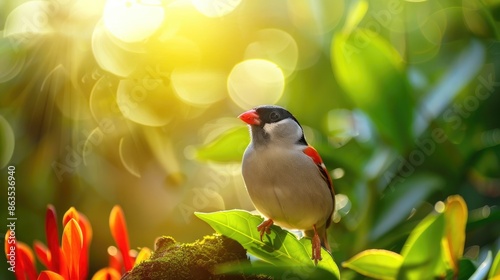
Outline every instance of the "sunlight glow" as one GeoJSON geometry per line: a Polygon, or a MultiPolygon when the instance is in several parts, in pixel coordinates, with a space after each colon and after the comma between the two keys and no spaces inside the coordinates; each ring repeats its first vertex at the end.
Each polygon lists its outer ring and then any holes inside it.
{"type": "Polygon", "coordinates": [[[24,56],[18,55],[15,49],[11,47],[11,42],[6,38],[0,38],[0,83],[6,82],[10,80],[19,74],[23,68],[26,60],[24,56]]]}
{"type": "Polygon", "coordinates": [[[248,59],[257,58],[266,59],[275,63],[283,70],[285,77],[290,76],[294,71],[297,65],[298,57],[298,49],[297,44],[293,37],[288,33],[278,29],[265,29],[257,32],[257,40],[249,44],[245,52],[245,58],[248,59]]]}
{"type": "Polygon", "coordinates": [[[136,159],[137,148],[130,137],[121,137],[119,144],[119,156],[122,163],[124,167],[129,173],[138,178],[142,177],[137,164],[136,159]]]}
{"type": "Polygon", "coordinates": [[[284,89],[285,78],[281,69],[275,64],[267,60],[259,59],[250,59],[242,62],[236,65],[232,70],[228,78],[228,88],[231,99],[239,106],[244,109],[253,107],[260,104],[274,104],[280,99],[283,93],[284,89]]]}
{"type": "Polygon", "coordinates": [[[345,0],[328,1],[300,0],[287,0],[289,16],[296,27],[305,31],[310,34],[320,35],[330,31],[337,26],[342,18],[344,12],[345,0]]]}
{"type": "Polygon", "coordinates": [[[169,92],[172,96],[171,90],[164,85],[161,80],[150,79],[139,82],[128,80],[121,80],[117,90],[117,103],[123,115],[128,119],[140,124],[148,126],[162,126],[168,123],[172,118],[174,114],[169,99],[169,92]]]}
{"type": "Polygon", "coordinates": [[[39,35],[50,31],[49,19],[50,3],[49,1],[29,1],[16,7],[8,16],[5,22],[4,33],[3,31],[5,37],[14,36],[21,41],[23,41],[34,35],[39,35]]]}
{"type": "Polygon", "coordinates": [[[224,16],[234,11],[240,4],[242,0],[192,0],[192,3],[198,11],[208,17],[212,17],[212,18],[224,16]]]}
{"type": "Polygon", "coordinates": [[[137,53],[133,53],[123,48],[115,43],[101,22],[97,24],[94,30],[92,38],[92,47],[94,56],[100,67],[118,76],[127,77],[136,70],[139,64],[139,57],[137,53]]]}
{"type": "Polygon", "coordinates": [[[342,179],[340,178],[344,177],[345,173],[344,169],[340,168],[336,168],[331,171],[332,179],[342,179]]]}
{"type": "Polygon", "coordinates": [[[333,222],[336,223],[340,222],[340,221],[344,215],[345,217],[350,211],[352,207],[352,204],[348,196],[343,194],[339,194],[335,195],[335,203],[336,201],[335,211],[333,217],[333,222]]]}
{"type": "Polygon", "coordinates": [[[443,213],[446,207],[444,202],[440,201],[438,201],[434,206],[434,210],[439,213],[443,213]]]}
{"type": "Polygon", "coordinates": [[[100,77],[95,83],[91,91],[89,99],[89,105],[91,113],[95,121],[98,122],[105,118],[109,118],[119,112],[119,110],[116,105],[116,101],[114,96],[116,89],[116,84],[112,83],[110,77],[100,77]]]}
{"type": "Polygon", "coordinates": [[[171,78],[171,82],[176,94],[184,101],[196,105],[209,105],[220,100],[226,96],[226,87],[225,89],[226,75],[222,72],[218,71],[198,70],[188,68],[182,69],[175,69],[172,73],[171,78]]]}
{"type": "Polygon", "coordinates": [[[138,42],[146,39],[158,30],[164,19],[164,9],[161,4],[161,1],[149,1],[145,5],[142,1],[120,0],[108,0],[104,9],[103,19],[105,27],[117,38],[125,42],[138,42]]]}

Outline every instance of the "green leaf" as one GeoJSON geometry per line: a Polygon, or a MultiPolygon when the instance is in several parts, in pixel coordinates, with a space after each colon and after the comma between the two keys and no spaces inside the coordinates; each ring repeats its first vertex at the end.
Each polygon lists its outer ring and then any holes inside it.
{"type": "Polygon", "coordinates": [[[241,161],[243,153],[250,140],[249,133],[247,126],[243,125],[242,126],[228,130],[220,135],[212,141],[198,148],[196,152],[196,157],[201,160],[221,162],[237,162],[241,161]]]}
{"type": "Polygon", "coordinates": [[[337,33],[333,38],[331,50],[331,62],[337,81],[356,106],[365,112],[373,122],[379,134],[388,145],[393,146],[401,152],[406,151],[406,146],[413,142],[412,130],[413,116],[413,104],[401,57],[390,44],[378,34],[366,29],[357,29],[350,33],[337,33]]]}
{"type": "MultiPolygon", "coordinates": [[[[318,262],[317,268],[318,267],[327,271],[328,271],[336,277],[336,279],[340,279],[340,271],[331,254],[323,248],[321,248],[321,252],[322,260],[318,262]]],[[[314,263],[311,261],[312,255],[312,242],[310,238],[302,238],[297,241],[301,244],[300,250],[301,254],[307,256],[307,258],[304,258],[303,261],[310,266],[314,263]]],[[[281,230],[285,231],[292,236],[297,240],[296,236],[289,232],[278,227],[281,230]]],[[[293,241],[289,243],[296,242],[293,241]]]]}
{"type": "Polygon", "coordinates": [[[345,33],[351,33],[358,25],[364,17],[368,9],[368,2],[365,0],[360,0],[356,2],[358,3],[354,3],[349,12],[346,18],[346,21],[342,31],[345,33]]]}
{"type": "MultiPolygon", "coordinates": [[[[196,216],[209,224],[217,232],[235,240],[241,244],[249,253],[265,261],[278,266],[314,266],[311,256],[311,240],[307,238],[303,238],[299,240],[291,233],[276,226],[271,226],[271,233],[263,237],[263,241],[260,240],[260,234],[256,227],[264,220],[261,216],[255,215],[243,210],[228,210],[210,213],[195,213],[196,216]]],[[[340,272],[329,252],[322,248],[322,260],[318,262],[318,267],[323,268],[339,279],[340,272]]]]}
{"type": "Polygon", "coordinates": [[[342,266],[353,270],[368,277],[379,279],[395,279],[403,261],[403,257],[400,255],[391,251],[376,249],[372,249],[370,250],[366,250],[356,255],[347,261],[343,262],[342,266]]]}
{"type": "Polygon", "coordinates": [[[500,250],[499,253],[498,251],[491,267],[491,269],[488,275],[488,279],[491,279],[495,277],[496,276],[500,276],[500,250]]]}
{"type": "Polygon", "coordinates": [[[272,264],[261,261],[255,261],[251,263],[231,263],[223,264],[217,267],[216,268],[216,273],[221,274],[234,274],[257,275],[263,274],[267,276],[271,276],[275,279],[332,279],[332,273],[318,266],[312,266],[308,265],[306,266],[284,265],[277,266],[272,264]]]}
{"type": "Polygon", "coordinates": [[[486,258],[483,261],[478,267],[476,271],[473,273],[469,279],[470,280],[480,280],[485,279],[486,275],[487,275],[492,263],[492,255],[491,251],[488,251],[486,258]]]}
{"type": "Polygon", "coordinates": [[[438,214],[432,213],[425,218],[411,233],[406,242],[401,252],[404,259],[401,268],[398,273],[398,279],[432,279],[438,275],[434,275],[436,267],[440,267],[444,261],[442,258],[442,251],[441,241],[443,237],[445,225],[444,215],[441,213],[438,214]]]}
{"type": "Polygon", "coordinates": [[[457,277],[458,280],[468,280],[472,274],[476,271],[477,268],[472,261],[472,260],[465,258],[461,258],[459,261],[459,269],[457,277]]]}

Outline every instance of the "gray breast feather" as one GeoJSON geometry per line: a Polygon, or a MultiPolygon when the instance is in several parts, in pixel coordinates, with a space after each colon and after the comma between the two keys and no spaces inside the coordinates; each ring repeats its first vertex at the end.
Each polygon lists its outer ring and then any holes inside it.
{"type": "Polygon", "coordinates": [[[265,216],[274,220],[276,224],[291,229],[299,229],[303,230],[310,229],[315,224],[319,227],[325,223],[333,208],[333,201],[327,184],[319,174],[318,168],[310,158],[299,150],[295,151],[278,147],[268,148],[264,152],[255,150],[250,145],[245,152],[242,169],[245,183],[249,194],[257,210],[265,216]],[[304,215],[305,210],[308,214],[304,215]]]}

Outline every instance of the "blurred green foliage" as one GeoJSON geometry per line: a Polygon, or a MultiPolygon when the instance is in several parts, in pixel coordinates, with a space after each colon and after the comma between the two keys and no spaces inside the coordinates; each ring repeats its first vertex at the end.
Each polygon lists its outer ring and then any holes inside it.
{"type": "MultiPolygon", "coordinates": [[[[410,233],[434,208],[435,204],[454,194],[461,194],[468,207],[464,258],[477,264],[484,262],[490,250],[494,259],[500,243],[500,121],[498,110],[500,103],[500,2],[492,0],[388,1],[266,1],[262,0],[242,1],[27,1],[0,1],[0,119],[0,168],[16,165],[17,236],[25,242],[43,238],[43,211],[50,202],[59,210],[74,206],[87,215],[95,228],[103,228],[108,221],[101,215],[119,203],[127,213],[133,213],[129,219],[131,243],[147,247],[157,235],[171,235],[182,242],[190,242],[212,230],[192,216],[194,212],[237,208],[252,209],[239,172],[239,160],[247,143],[243,126],[234,116],[261,103],[276,103],[289,109],[303,125],[309,142],[317,148],[332,174],[336,193],[343,196],[329,234],[335,262],[340,263],[367,249],[383,249],[400,253],[410,233]]],[[[105,246],[112,243],[110,235],[95,234],[90,263],[94,270],[106,262],[105,246]]],[[[350,270],[342,270],[342,276],[349,280],[364,277],[350,270]]],[[[7,201],[5,192],[0,192],[1,201],[7,201]]]]}

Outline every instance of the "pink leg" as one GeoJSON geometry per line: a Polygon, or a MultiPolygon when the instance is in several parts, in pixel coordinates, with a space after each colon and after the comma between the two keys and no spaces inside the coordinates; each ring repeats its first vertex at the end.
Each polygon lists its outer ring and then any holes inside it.
{"type": "Polygon", "coordinates": [[[260,239],[262,242],[262,238],[264,234],[265,233],[270,234],[270,228],[273,224],[274,223],[272,219],[266,219],[268,220],[264,220],[257,228],[257,229],[260,233],[260,239]]]}
{"type": "Polygon", "coordinates": [[[312,260],[314,260],[315,264],[316,266],[319,259],[320,261],[321,259],[321,241],[316,229],[316,227],[317,226],[313,225],[314,233],[314,235],[312,239],[312,260]]]}

